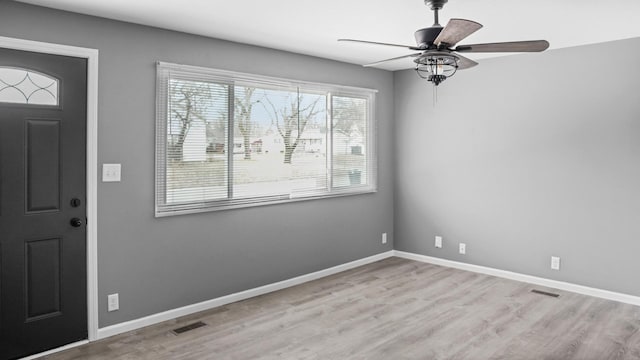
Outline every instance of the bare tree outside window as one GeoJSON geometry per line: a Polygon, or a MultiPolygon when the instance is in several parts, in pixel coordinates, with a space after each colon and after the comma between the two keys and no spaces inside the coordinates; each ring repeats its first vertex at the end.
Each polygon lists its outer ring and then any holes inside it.
{"type": "Polygon", "coordinates": [[[170,120],[168,126],[168,132],[169,136],[168,141],[168,155],[173,160],[182,160],[184,152],[184,144],[190,130],[196,122],[200,122],[206,130],[207,121],[213,121],[212,107],[216,97],[216,93],[225,93],[226,91],[222,85],[212,83],[177,80],[172,79],[169,83],[169,112],[170,120]]]}
{"type": "Polygon", "coordinates": [[[293,155],[300,142],[304,131],[308,124],[319,114],[325,111],[326,96],[319,95],[296,93],[291,95],[287,104],[277,105],[274,102],[269,96],[265,96],[261,102],[265,107],[284,143],[284,164],[291,164],[293,155]],[[306,94],[308,98],[304,98],[306,94]]]}
{"type": "Polygon", "coordinates": [[[333,131],[342,135],[344,146],[345,144],[345,153],[352,150],[348,148],[354,137],[362,136],[365,132],[366,128],[366,100],[352,97],[343,97],[333,96],[333,131]]]}
{"type": "Polygon", "coordinates": [[[251,160],[251,137],[253,134],[254,129],[256,125],[252,119],[252,111],[254,105],[261,101],[256,99],[253,96],[256,89],[252,87],[235,87],[235,94],[234,104],[235,108],[235,123],[237,126],[239,131],[243,138],[244,158],[246,160],[251,160]]]}
{"type": "Polygon", "coordinates": [[[367,100],[362,98],[341,96],[333,96],[332,101],[333,118],[332,122],[334,146],[333,159],[334,168],[333,166],[334,185],[341,186],[361,185],[365,179],[367,168],[366,164],[367,160],[366,152],[367,142],[367,100]]]}

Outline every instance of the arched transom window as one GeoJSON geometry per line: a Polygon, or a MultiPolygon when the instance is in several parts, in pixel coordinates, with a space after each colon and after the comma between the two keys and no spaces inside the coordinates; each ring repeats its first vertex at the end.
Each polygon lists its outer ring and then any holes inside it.
{"type": "Polygon", "coordinates": [[[0,67],[0,102],[7,103],[56,106],[59,102],[59,81],[52,77],[27,69],[23,69],[11,67],[0,67]]]}

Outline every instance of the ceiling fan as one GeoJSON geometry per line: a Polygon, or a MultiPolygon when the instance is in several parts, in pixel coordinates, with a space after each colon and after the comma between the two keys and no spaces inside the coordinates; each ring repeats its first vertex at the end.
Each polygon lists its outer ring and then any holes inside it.
{"type": "Polygon", "coordinates": [[[419,76],[431,82],[436,86],[455,74],[457,70],[466,69],[478,65],[475,61],[458,54],[461,53],[525,52],[540,52],[546,50],[550,44],[545,40],[506,42],[477,44],[457,45],[456,44],[483,27],[475,21],[452,18],[444,28],[439,23],[439,12],[449,0],[423,0],[434,12],[434,26],[420,29],[415,32],[416,46],[385,43],[351,39],[339,39],[338,41],[359,43],[406,48],[417,52],[411,54],[392,58],[364,65],[366,67],[372,67],[390,61],[406,58],[414,58],[413,61],[416,65],[415,69],[419,76]]]}

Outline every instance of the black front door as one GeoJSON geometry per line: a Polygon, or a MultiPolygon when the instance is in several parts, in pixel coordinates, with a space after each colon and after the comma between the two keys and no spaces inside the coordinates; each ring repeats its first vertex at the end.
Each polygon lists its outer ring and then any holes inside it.
{"type": "Polygon", "coordinates": [[[0,360],[11,359],[44,351],[87,338],[86,215],[86,103],[87,64],[85,59],[13,50],[0,48],[0,360]]]}

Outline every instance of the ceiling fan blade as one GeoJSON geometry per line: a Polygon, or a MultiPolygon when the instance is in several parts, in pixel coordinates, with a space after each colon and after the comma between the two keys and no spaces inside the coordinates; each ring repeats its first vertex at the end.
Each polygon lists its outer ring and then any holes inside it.
{"type": "Polygon", "coordinates": [[[445,42],[448,46],[452,46],[456,44],[473,33],[482,28],[482,25],[476,22],[470,20],[460,19],[455,19],[450,19],[450,20],[446,26],[442,30],[434,41],[434,44],[439,45],[445,42]]]}
{"type": "Polygon", "coordinates": [[[401,56],[383,60],[376,62],[368,64],[362,65],[365,67],[370,67],[374,66],[391,61],[405,58],[414,57],[420,56],[422,53],[415,53],[413,54],[412,54],[401,56]]]}
{"type": "Polygon", "coordinates": [[[459,59],[458,62],[458,70],[461,70],[470,68],[475,66],[479,64],[475,61],[465,57],[458,54],[454,55],[459,59]]]}
{"type": "Polygon", "coordinates": [[[397,47],[414,50],[420,50],[414,46],[405,45],[397,44],[386,43],[369,41],[352,39],[338,39],[339,42],[352,42],[365,44],[378,45],[397,47]]]}
{"type": "Polygon", "coordinates": [[[549,43],[545,40],[535,40],[531,41],[504,42],[498,43],[475,44],[461,45],[455,48],[454,51],[459,52],[540,52],[545,50],[549,47],[549,43]]]}

